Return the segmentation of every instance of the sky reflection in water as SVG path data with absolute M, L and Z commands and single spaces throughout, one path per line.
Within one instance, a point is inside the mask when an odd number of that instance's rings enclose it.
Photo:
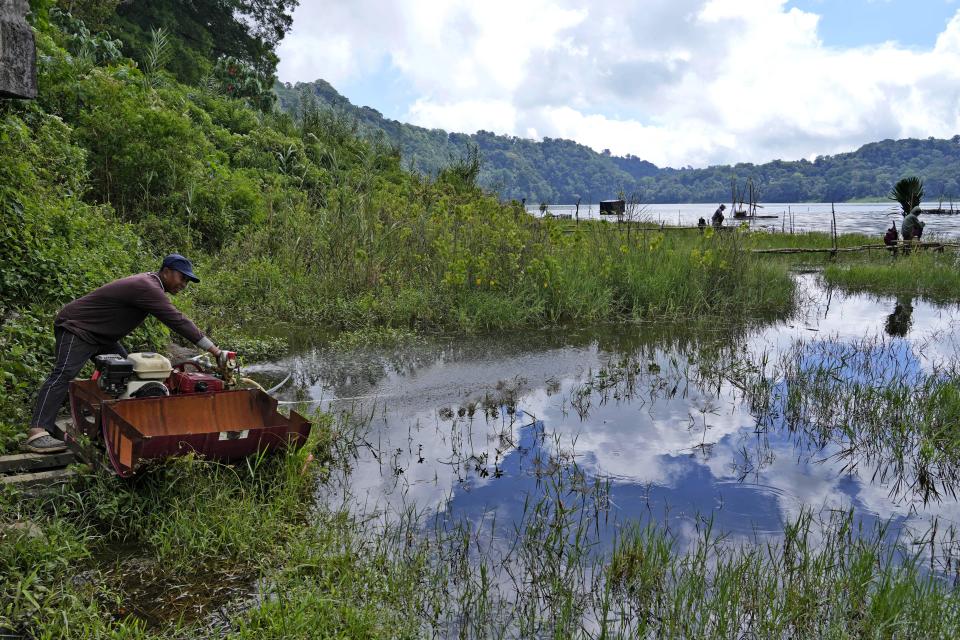
M 294 368 L 300 387 L 287 391 L 289 400 L 296 396 L 374 418 L 349 478 L 324 498 L 396 517 L 408 507 L 478 523 L 493 518 L 507 528 L 521 516 L 526 497 L 541 492 L 538 477 L 554 463 L 575 460 L 588 479 L 609 482 L 609 518 L 601 539 L 609 542 L 615 529 L 632 522 L 666 523 L 682 543 L 690 540 L 697 523 L 711 518 L 716 531 L 748 540 L 782 535 L 784 521 L 795 518 L 804 507 L 820 510 L 853 510 L 864 523 L 891 520 L 891 536 L 905 524 L 923 529 L 934 515 L 946 524 L 960 522 L 960 508 L 952 496 L 925 504 L 917 495 L 892 490 L 891 479 L 876 481 L 876 461 L 861 461 L 853 472 L 847 471 L 834 443 L 822 447 L 785 429 L 759 430 L 742 391 L 725 380 L 699 381 L 697 374 L 702 340 L 679 327 L 625 326 L 594 331 L 522 332 L 499 337 L 435 339 L 398 349 L 347 353 L 321 349 L 258 368 L 262 374 Z M 824 289 L 816 275 L 801 275 L 801 289 L 809 299 L 794 319 L 764 327 L 730 331 L 729 342 L 750 357 L 781 354 L 799 339 L 850 343 L 866 339 L 883 341 L 887 357 L 895 357 L 901 370 L 922 374 L 956 357 L 957 308 L 934 306 L 921 301 L 850 295 Z M 596 375 L 610 363 L 629 363 L 638 370 L 634 380 L 597 391 Z M 899 319 L 892 336 L 890 318 L 900 304 Z

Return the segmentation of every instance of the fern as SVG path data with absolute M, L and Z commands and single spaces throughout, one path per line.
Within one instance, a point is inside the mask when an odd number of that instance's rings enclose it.
M 169 41 L 168 33 L 163 27 L 151 30 L 151 41 L 147 48 L 144 63 L 144 71 L 148 76 L 152 76 L 167 64 L 172 53 Z

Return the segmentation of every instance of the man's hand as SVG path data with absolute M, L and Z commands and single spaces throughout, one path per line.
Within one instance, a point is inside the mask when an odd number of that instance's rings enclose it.
M 231 363 L 236 364 L 236 353 L 228 350 L 222 349 L 214 345 L 207 350 L 215 358 L 217 365 L 221 370 L 227 368 Z

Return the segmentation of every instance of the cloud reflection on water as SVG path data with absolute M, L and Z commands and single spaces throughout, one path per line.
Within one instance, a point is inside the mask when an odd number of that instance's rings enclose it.
M 495 514 L 504 525 L 519 517 L 527 492 L 538 492 L 535 468 L 570 454 L 589 477 L 609 479 L 614 528 L 629 522 L 666 521 L 681 540 L 704 518 L 712 518 L 717 529 L 743 540 L 782 534 L 783 522 L 797 517 L 803 509 L 853 511 L 866 522 L 887 521 L 922 526 L 934 517 L 960 524 L 960 506 L 951 498 L 928 503 L 891 491 L 890 478 L 881 482 L 883 461 L 864 459 L 851 471 L 834 442 L 821 447 L 781 428 L 757 433 L 757 422 L 741 390 L 727 380 L 708 385 L 696 379 L 700 340 L 675 328 L 641 326 L 600 329 L 596 332 L 527 332 L 499 337 L 442 339 L 395 351 L 337 354 L 322 350 L 267 367 L 296 367 L 300 381 L 299 392 L 314 400 L 360 396 L 379 399 L 324 405 L 373 415 L 366 441 L 339 493 L 328 493 L 325 498 L 397 515 L 410 507 L 478 522 Z M 799 339 L 841 344 L 874 338 L 903 356 L 904 365 L 928 373 L 940 362 L 956 359 L 957 311 L 913 300 L 909 329 L 903 337 L 889 337 L 885 324 L 897 301 L 824 289 L 815 273 L 798 277 L 811 301 L 792 320 L 756 329 L 744 328 L 729 339 L 750 358 L 785 353 Z M 589 406 L 582 417 L 571 402 L 594 375 L 626 354 L 633 357 L 640 370 L 631 393 L 588 391 Z

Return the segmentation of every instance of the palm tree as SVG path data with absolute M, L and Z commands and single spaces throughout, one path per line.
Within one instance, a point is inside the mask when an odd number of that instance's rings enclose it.
M 906 216 L 914 207 L 919 205 L 924 194 L 923 181 L 918 177 L 914 176 L 900 179 L 895 185 L 889 194 L 888 198 L 899 203 L 902 209 L 902 215 Z

